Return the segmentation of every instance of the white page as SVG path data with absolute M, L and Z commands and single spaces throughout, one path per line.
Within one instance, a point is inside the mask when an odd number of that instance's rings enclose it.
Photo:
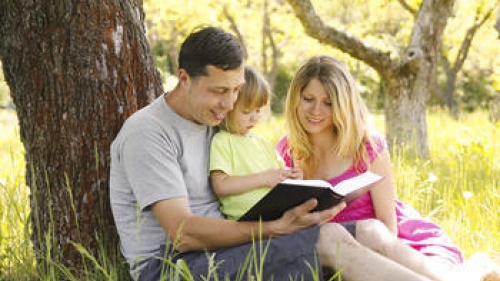
M 355 190 L 362 187 L 367 186 L 381 179 L 383 177 L 381 176 L 368 171 L 353 178 L 348 179 L 343 181 L 336 185 L 333 189 L 338 193 L 345 196 L 346 195 Z
M 329 188 L 331 188 L 331 186 L 327 181 L 321 180 L 299 180 L 291 179 L 287 179 L 282 182 L 282 183 L 294 185 L 298 185 L 315 186 Z

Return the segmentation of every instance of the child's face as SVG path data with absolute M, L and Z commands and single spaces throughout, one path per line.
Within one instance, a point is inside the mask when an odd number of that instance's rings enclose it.
M 260 116 L 260 108 L 246 109 L 239 108 L 235 108 L 233 113 L 234 119 L 234 125 L 232 129 L 232 134 L 242 135 L 246 134 L 256 125 L 259 120 Z

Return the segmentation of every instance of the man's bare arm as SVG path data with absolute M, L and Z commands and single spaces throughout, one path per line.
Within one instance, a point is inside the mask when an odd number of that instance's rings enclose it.
M 340 204 L 333 208 L 319 212 L 310 212 L 317 204 L 316 200 L 312 199 L 286 212 L 283 217 L 277 220 L 268 222 L 262 222 L 261 226 L 256 222 L 242 222 L 230 220 L 201 217 L 193 215 L 189 208 L 188 203 L 186 198 L 175 198 L 157 202 L 152 206 L 152 210 L 155 215 L 178 251 L 184 252 L 193 250 L 214 249 L 233 246 L 252 241 L 252 239 L 275 237 L 295 232 L 299 230 L 323 223 L 338 213 L 346 205 Z

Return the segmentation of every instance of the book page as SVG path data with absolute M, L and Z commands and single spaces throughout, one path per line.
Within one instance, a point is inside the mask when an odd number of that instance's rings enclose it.
M 381 176 L 368 171 L 357 176 L 343 181 L 337 184 L 333 189 L 336 192 L 340 194 L 345 196 L 350 193 L 358 189 L 369 185 L 374 183 L 378 181 L 383 177 Z
M 287 179 L 282 182 L 282 183 L 287 184 L 297 185 L 306 186 L 314 186 L 319 187 L 330 188 L 332 187 L 331 184 L 326 181 L 322 180 L 299 180 L 291 179 Z

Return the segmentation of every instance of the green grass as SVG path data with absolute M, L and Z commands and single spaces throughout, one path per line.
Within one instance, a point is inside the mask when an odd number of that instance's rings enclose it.
M 0 157 L 0 258 L 0 280 L 25 280 L 27 276 L 35 275 L 34 259 L 34 255 L 31 247 L 29 227 L 29 190 L 26 186 L 24 180 L 24 166 L 23 147 L 19 139 L 18 125 L 16 117 L 13 112 L 0 110 Z
M 480 251 L 485 252 L 498 259 L 500 251 L 500 213 L 498 209 L 500 201 L 500 123 L 494 124 L 488 122 L 486 112 L 478 112 L 467 115 L 460 122 L 456 122 L 438 112 L 430 115 L 428 119 L 430 132 L 429 137 L 431 145 L 431 160 L 423 162 L 397 161 L 401 163 L 395 169 L 398 174 L 398 192 L 403 200 L 413 203 L 415 207 L 441 224 L 461 247 L 467 256 Z M 411 181 L 406 180 L 414 173 L 417 180 Z M 412 199 L 414 193 L 419 193 L 418 198 Z
M 431 160 L 412 159 L 405 156 L 403 152 L 393 151 L 392 158 L 398 197 L 418 210 L 425 216 L 430 218 L 442 226 L 468 257 L 477 252 L 483 252 L 494 258 L 498 258 L 500 251 L 500 213 L 497 209 L 500 203 L 500 126 L 488 123 L 486 111 L 466 115 L 458 123 L 439 110 L 432 110 L 428 116 L 428 125 Z M 11 111 L 0 111 L 0 210 L 0 280 L 54 280 L 55 276 L 64 276 L 64 279 L 77 280 L 55 260 L 48 261 L 44 266 L 43 272 L 39 272 L 35 265 L 35 254 L 31 248 L 29 212 L 29 189 L 24 182 L 25 165 L 23 155 L 23 147 L 19 140 L 18 124 L 15 114 Z M 92 268 L 88 274 L 86 280 L 103 280 L 103 276 L 108 280 L 120 280 L 120 274 L 114 271 L 113 260 L 104 253 L 102 257 L 93 257 L 80 247 L 83 256 L 87 257 Z M 283 118 L 270 118 L 259 126 L 256 131 L 275 143 L 285 132 Z M 383 116 L 376 115 L 375 120 L 376 127 L 383 133 Z

